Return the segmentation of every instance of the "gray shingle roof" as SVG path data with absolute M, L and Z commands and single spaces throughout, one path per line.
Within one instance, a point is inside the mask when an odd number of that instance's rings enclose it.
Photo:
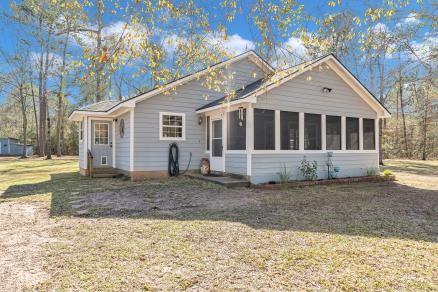
M 77 111 L 86 111 L 101 112 L 105 112 L 112 108 L 121 102 L 117 100 L 106 100 L 104 101 L 103 101 L 91 104 L 77 109 Z

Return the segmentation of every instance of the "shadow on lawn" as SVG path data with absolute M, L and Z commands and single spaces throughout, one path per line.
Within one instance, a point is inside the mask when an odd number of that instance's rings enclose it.
M 413 188 L 392 182 L 311 187 L 278 191 L 265 191 L 249 189 L 231 190 L 199 181 L 184 178 L 155 182 L 134 183 L 121 179 L 90 179 L 75 173 L 52 174 L 51 180 L 36 184 L 12 186 L 6 190 L 2 196 L 7 198 L 18 197 L 51 192 L 51 216 L 62 216 L 129 218 L 185 221 L 198 220 L 239 222 L 257 229 L 287 230 L 380 237 L 392 237 L 436 242 L 438 238 L 438 195 L 437 191 Z

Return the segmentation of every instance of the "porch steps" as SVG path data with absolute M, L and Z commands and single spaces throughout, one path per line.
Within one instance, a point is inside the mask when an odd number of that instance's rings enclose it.
M 250 182 L 246 179 L 245 178 L 233 175 L 214 175 L 204 176 L 198 173 L 190 173 L 186 175 L 192 178 L 198 179 L 222 185 L 228 188 L 248 187 L 250 186 Z
M 117 170 L 113 168 L 107 167 L 103 168 L 97 168 L 93 169 L 93 173 L 92 177 L 95 178 L 113 178 L 119 176 L 119 174 Z

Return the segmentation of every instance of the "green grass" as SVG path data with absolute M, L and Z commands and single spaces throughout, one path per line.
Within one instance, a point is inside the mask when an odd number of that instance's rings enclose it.
M 438 203 L 436 174 L 438 166 L 437 162 L 386 161 L 385 169 L 391 169 L 397 177 L 397 182 L 321 186 L 277 191 L 247 190 L 228 190 L 218 186 L 183 178 L 170 180 L 133 183 L 122 179 L 90 179 L 77 175 L 77 164 L 73 161 L 20 160 L 16 161 L 0 161 L 0 202 L 47 204 L 51 217 L 50 234 L 53 240 L 43 246 L 46 270 L 51 276 L 32 288 L 36 290 L 299 290 L 437 290 L 438 219 L 436 207 Z M 128 204 L 133 199 L 137 204 Z

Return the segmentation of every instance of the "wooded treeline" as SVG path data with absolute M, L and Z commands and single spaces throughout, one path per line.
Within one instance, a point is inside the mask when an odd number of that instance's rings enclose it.
M 68 121 L 68 115 L 75 107 L 107 99 L 122 99 L 180 77 L 188 72 L 208 66 L 245 49 L 254 49 L 279 70 L 333 52 L 374 94 L 393 114 L 382 123 L 381 141 L 384 158 L 396 157 L 418 159 L 438 158 L 438 113 L 437 66 L 438 46 L 436 4 L 419 1 L 321 1 L 312 7 L 305 1 L 284 0 L 272 1 L 259 0 L 247 1 L 223 0 L 213 4 L 209 1 L 141 0 L 128 0 L 124 2 L 104 0 L 10 0 L 10 9 L 2 13 L 3 29 L 14 30 L 20 35 L 6 46 L 0 44 L 0 88 L 3 102 L 0 106 L 0 136 L 12 136 L 34 145 L 39 156 L 77 154 L 78 129 L 76 124 Z M 228 31 L 234 21 L 243 16 L 251 28 L 251 39 L 245 39 Z M 214 81 L 209 86 L 218 86 Z

